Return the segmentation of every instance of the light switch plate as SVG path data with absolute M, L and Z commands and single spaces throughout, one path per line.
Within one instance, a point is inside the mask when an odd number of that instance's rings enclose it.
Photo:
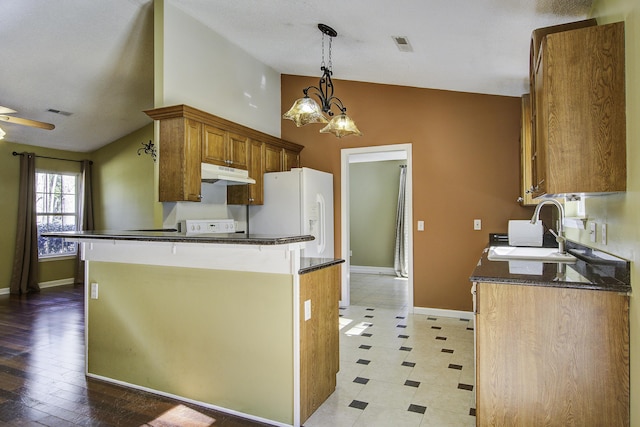
M 474 219 L 473 225 L 473 229 L 476 230 L 481 230 L 481 219 Z
M 91 284 L 90 295 L 91 299 L 98 299 L 98 289 L 99 287 L 98 283 L 94 282 L 92 283 Z
M 417 230 L 420 231 L 424 231 L 424 221 L 420 220 L 417 223 Z
M 596 242 L 597 240 L 597 225 L 594 221 L 589 224 L 589 228 L 590 242 Z
M 304 303 L 304 320 L 307 321 L 311 318 L 311 300 L 305 300 Z

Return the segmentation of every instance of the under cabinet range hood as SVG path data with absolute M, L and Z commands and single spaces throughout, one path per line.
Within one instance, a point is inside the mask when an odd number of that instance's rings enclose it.
M 255 184 L 256 181 L 248 176 L 248 171 L 246 170 L 234 168 L 206 163 L 201 163 L 201 181 L 207 183 L 217 183 L 221 185 L 238 185 Z

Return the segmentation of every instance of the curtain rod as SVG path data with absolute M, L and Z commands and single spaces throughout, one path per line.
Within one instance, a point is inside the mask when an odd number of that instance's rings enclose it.
M 33 155 L 37 158 L 41 158 L 57 160 L 65 161 L 76 162 L 82 163 L 85 160 L 77 160 L 61 158 L 45 156 L 37 155 Z M 23 152 L 24 153 L 19 153 L 14 151 L 12 154 L 14 156 L 22 156 L 29 153 Z M 89 164 L 93 165 L 93 161 L 89 161 Z

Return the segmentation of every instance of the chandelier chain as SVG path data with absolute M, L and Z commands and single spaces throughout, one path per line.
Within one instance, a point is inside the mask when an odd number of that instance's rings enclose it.
M 329 45 L 328 64 L 328 68 L 331 72 L 332 70 L 332 54 L 331 56 L 332 50 L 332 38 L 334 37 L 329 37 Z
M 321 67 L 325 67 L 330 71 L 332 71 L 332 55 L 331 57 L 332 45 L 331 47 L 333 37 L 329 36 L 328 49 L 328 62 L 325 62 L 325 35 L 323 32 L 322 37 L 322 56 Z

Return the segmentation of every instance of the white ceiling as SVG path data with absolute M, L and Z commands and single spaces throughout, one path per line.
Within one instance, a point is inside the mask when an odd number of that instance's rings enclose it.
M 317 23 L 326 23 L 339 33 L 333 41 L 333 70 L 335 79 L 352 80 L 469 92 L 514 96 L 527 92 L 530 36 L 532 29 L 587 18 L 593 0 L 294 0 L 169 0 L 258 59 L 284 74 L 320 76 L 321 36 Z M 153 19 L 152 0 L 118 0 L 98 1 L 76 0 L 0 0 L 0 36 L 3 41 L 0 72 L 0 104 L 18 111 L 16 116 L 53 123 L 57 129 L 48 131 L 0 122 L 8 141 L 75 151 L 92 151 L 151 122 L 142 110 L 153 107 Z M 414 52 L 399 52 L 391 36 L 407 36 Z M 51 108 L 73 113 L 67 116 L 46 112 Z

